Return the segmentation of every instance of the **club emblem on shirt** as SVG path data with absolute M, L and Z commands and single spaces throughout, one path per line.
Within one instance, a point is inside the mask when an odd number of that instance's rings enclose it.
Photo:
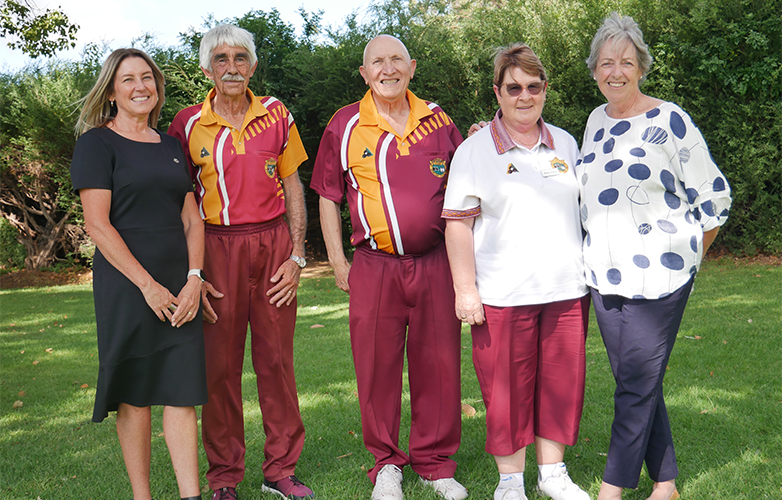
M 277 166 L 277 160 L 273 158 L 268 158 L 270 159 L 266 159 L 265 166 L 265 170 L 267 175 L 271 178 L 273 178 L 275 174 Z
M 555 158 L 551 160 L 551 166 L 552 168 L 556 168 L 560 173 L 566 173 L 569 169 L 569 168 L 565 161 L 561 159 L 555 157 Z
M 508 166 L 507 170 L 507 174 L 518 173 L 518 172 L 517 168 L 512 164 L 514 163 L 509 163 Z
M 430 161 L 430 170 L 432 174 L 439 178 L 444 177 L 447 171 L 446 161 L 439 158 L 434 158 L 436 159 Z
M 372 152 L 368 149 L 370 148 L 366 148 L 362 155 L 362 158 L 365 158 L 373 156 Z
M 200 157 L 203 158 L 207 156 L 210 156 L 210 154 L 205 147 L 202 147 L 202 149 L 200 152 Z

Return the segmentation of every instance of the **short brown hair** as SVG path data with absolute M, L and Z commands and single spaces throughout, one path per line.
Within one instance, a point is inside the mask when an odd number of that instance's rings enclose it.
M 543 82 L 547 81 L 546 71 L 540 60 L 528 45 L 521 43 L 515 43 L 508 46 L 498 49 L 494 58 L 494 74 L 493 83 L 497 86 L 501 85 L 505 74 L 510 68 L 515 67 L 530 75 L 538 75 Z

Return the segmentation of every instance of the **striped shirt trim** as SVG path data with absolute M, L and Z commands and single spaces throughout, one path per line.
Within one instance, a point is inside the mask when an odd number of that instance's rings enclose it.
M 477 217 L 481 214 L 481 210 L 480 206 L 479 206 L 465 210 L 453 210 L 443 209 L 441 215 L 442 218 L 447 219 L 468 219 Z
M 398 222 L 393 199 L 390 183 L 388 178 L 387 161 L 388 148 L 392 140 L 395 140 L 396 136 L 389 133 L 383 141 L 381 147 L 379 154 L 379 160 L 378 165 L 383 187 L 384 196 L 386 200 L 386 206 L 393 231 L 393 236 L 396 246 L 396 253 L 399 255 L 404 255 L 404 251 Z

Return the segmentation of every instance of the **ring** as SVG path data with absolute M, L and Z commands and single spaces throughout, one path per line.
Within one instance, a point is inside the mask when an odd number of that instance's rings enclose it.
M 292 292 L 290 290 L 286 293 L 288 294 L 291 294 Z
M 465 315 L 461 316 L 461 320 L 462 318 L 463 320 L 467 318 L 467 317 L 468 316 Z
M 190 312 L 189 310 L 188 315 L 192 315 L 193 314 L 191 310 Z

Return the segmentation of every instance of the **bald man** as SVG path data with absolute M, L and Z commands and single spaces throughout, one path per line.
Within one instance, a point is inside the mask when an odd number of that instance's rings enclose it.
M 323 133 L 310 186 L 320 195 L 321 227 L 338 288 L 350 294 L 349 323 L 360 405 L 364 443 L 376 460 L 368 475 L 375 484 L 371 500 L 402 500 L 402 468 L 409 464 L 423 482 L 448 500 L 461 500 L 468 496 L 467 490 L 453 478 L 457 463 L 449 457 L 458 450 L 461 430 L 460 399 L 460 323 L 454 313 L 454 292 L 444 242 L 444 223 L 441 214 L 449 164 L 463 137 L 440 106 L 420 99 L 407 89 L 417 67 L 403 43 L 393 36 L 381 35 L 367 43 L 360 72 L 369 88 L 363 99 L 337 111 Z M 399 447 L 403 367 L 405 350 L 407 354 L 412 418 L 408 454 Z M 342 247 L 340 204 L 346 195 L 353 229 L 351 241 L 356 248 L 351 268 Z

